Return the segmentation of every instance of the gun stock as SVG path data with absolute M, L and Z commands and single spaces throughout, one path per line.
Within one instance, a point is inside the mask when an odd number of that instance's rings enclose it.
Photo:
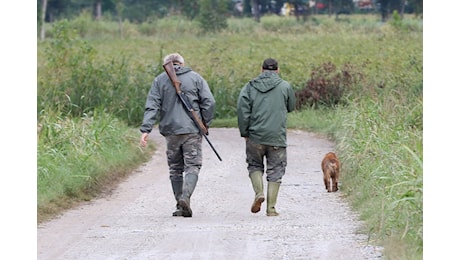
M 173 84 L 176 90 L 176 93 L 179 94 L 181 93 L 181 88 L 180 90 L 181 83 L 179 79 L 178 79 L 174 69 L 172 61 L 163 64 L 163 67 L 168 76 Z

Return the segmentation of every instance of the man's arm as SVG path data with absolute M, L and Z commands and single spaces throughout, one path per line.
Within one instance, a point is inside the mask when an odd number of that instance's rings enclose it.
M 199 104 L 201 116 L 204 124 L 205 124 L 208 128 L 211 123 L 213 119 L 215 110 L 215 99 L 205 79 L 203 79 L 200 75 L 201 86 L 199 94 L 200 102 Z
M 249 137 L 249 122 L 251 114 L 250 101 L 250 100 L 247 94 L 247 86 L 245 86 L 241 91 L 238 99 L 237 106 L 238 127 L 239 127 L 241 137 Z
M 295 93 L 290 85 L 289 84 L 288 91 L 288 101 L 287 108 L 288 112 L 291 112 L 295 110 L 296 102 L 296 100 Z
M 158 112 L 160 108 L 161 104 L 161 97 L 159 91 L 159 85 L 158 78 L 156 78 L 152 84 L 152 86 L 150 90 L 149 91 L 146 101 L 143 120 L 140 130 L 143 133 L 150 133 L 153 127 L 157 120 Z

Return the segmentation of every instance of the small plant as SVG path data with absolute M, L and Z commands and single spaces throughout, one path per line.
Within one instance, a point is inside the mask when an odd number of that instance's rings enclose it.
M 394 26 L 396 28 L 401 28 L 402 26 L 402 19 L 398 12 L 395 9 L 392 14 L 392 18 L 393 18 L 391 22 L 392 26 Z

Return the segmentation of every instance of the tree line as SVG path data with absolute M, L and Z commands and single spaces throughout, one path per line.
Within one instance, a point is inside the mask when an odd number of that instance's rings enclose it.
M 423 14 L 423 0 L 289 0 L 169 0 L 37 0 L 37 23 L 40 34 L 44 34 L 43 24 L 65 19 L 71 19 L 77 17 L 83 12 L 90 12 L 95 20 L 128 21 L 134 23 L 141 23 L 151 21 L 169 15 L 181 15 L 191 19 L 201 20 L 203 25 L 208 26 L 207 30 L 220 30 L 226 27 L 226 17 L 232 16 L 239 17 L 252 17 L 260 23 L 260 17 L 267 14 L 273 14 L 280 15 L 283 7 L 287 4 L 293 5 L 295 10 L 293 13 L 297 18 L 301 17 L 305 20 L 310 15 L 315 14 L 319 11 L 331 15 L 341 13 L 351 13 L 359 11 L 358 4 L 365 2 L 370 4 L 373 12 L 380 12 L 382 21 L 386 21 L 391 13 L 395 11 L 399 13 L 402 18 L 405 12 L 413 12 L 417 15 Z

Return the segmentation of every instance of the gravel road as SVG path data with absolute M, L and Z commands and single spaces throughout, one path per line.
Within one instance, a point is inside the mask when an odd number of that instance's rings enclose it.
M 278 217 L 267 217 L 265 213 L 266 201 L 258 214 L 252 214 L 250 210 L 254 195 L 246 170 L 244 140 L 235 128 L 211 128 L 209 138 L 224 161 L 219 161 L 205 140 L 203 140 L 203 165 L 198 183 L 191 200 L 193 218 L 171 217 L 175 203 L 169 179 L 165 155 L 165 141 L 154 128 L 148 141 L 158 143 L 158 149 L 150 161 L 140 167 L 110 194 L 86 203 L 64 213 L 59 217 L 37 226 L 37 259 L 57 260 L 128 259 L 318 259 L 383 259 L 381 248 L 368 243 L 366 235 L 360 233 L 362 225 L 343 197 L 342 192 L 327 193 L 322 182 L 321 160 L 325 153 L 334 150 L 334 144 L 311 133 L 294 130 L 288 130 L 288 160 L 287 171 L 280 188 L 277 205 Z

